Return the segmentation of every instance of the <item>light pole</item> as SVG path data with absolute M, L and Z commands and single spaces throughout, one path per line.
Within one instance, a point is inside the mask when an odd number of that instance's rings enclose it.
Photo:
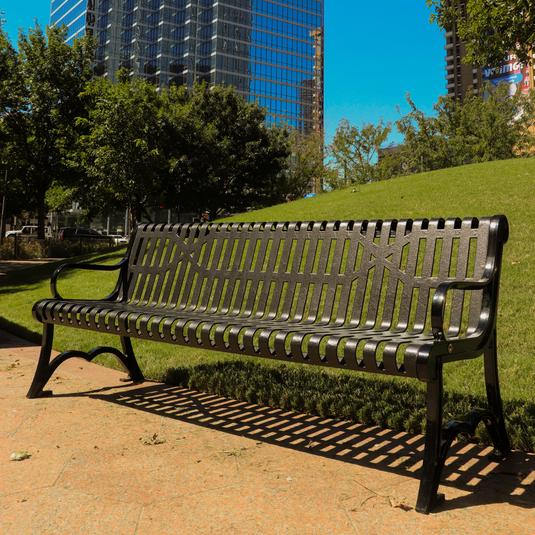
M 5 190 L 2 199 L 2 204 L 0 224 L 0 245 L 3 244 L 5 232 Z M 6 165 L 5 176 L 5 186 L 7 186 L 7 180 L 8 172 L 7 167 Z

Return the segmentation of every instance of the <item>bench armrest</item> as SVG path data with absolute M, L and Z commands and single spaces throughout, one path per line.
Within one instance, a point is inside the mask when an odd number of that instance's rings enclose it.
M 454 289 L 465 290 L 483 290 L 483 299 L 479 323 L 476 330 L 478 338 L 487 336 L 496 323 L 496 313 L 498 296 L 503 243 L 508 242 L 509 228 L 506 216 L 498 215 L 491 218 L 491 224 L 486 264 L 480 280 L 476 281 L 445 281 L 437 287 L 431 306 L 431 321 L 432 331 L 435 341 L 447 341 L 444 328 L 444 316 L 447 292 Z
M 75 263 L 65 263 L 58 267 L 51 277 L 50 287 L 52 295 L 55 299 L 64 299 L 59 293 L 57 289 L 57 280 L 60 273 L 68 269 L 80 269 L 87 270 L 106 271 L 108 272 L 117 270 L 121 270 L 118 281 L 112 293 L 105 297 L 103 300 L 116 300 L 119 294 L 122 284 L 122 274 L 123 270 L 127 265 L 127 258 L 123 258 L 121 261 L 114 265 L 89 264 Z
M 494 312 L 493 307 L 492 291 L 494 288 L 494 273 L 490 277 L 477 281 L 450 281 L 442 282 L 437 288 L 434 295 L 431 306 L 431 323 L 433 335 L 436 341 L 449 341 L 446 337 L 444 326 L 444 317 L 447 293 L 452 290 L 458 289 L 467 291 L 472 290 L 484 290 L 484 303 L 483 312 L 480 317 L 480 322 L 477 331 L 481 333 L 486 329 L 487 325 L 492 325 Z

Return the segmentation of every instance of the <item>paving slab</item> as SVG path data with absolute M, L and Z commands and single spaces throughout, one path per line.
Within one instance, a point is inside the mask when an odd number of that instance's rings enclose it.
M 119 381 L 125 374 L 79 359 L 70 359 L 57 370 L 50 382 L 53 396 L 29 400 L 25 396 L 31 382 L 40 347 L 0 331 L 0 534 L 94 534 L 143 535 L 148 534 L 361 535 L 391 533 L 430 534 L 535 534 L 535 455 L 515 451 L 499 464 L 486 459 L 490 449 L 460 442 L 453 445 L 440 490 L 446 494 L 446 502 L 427 516 L 414 511 L 422 462 L 423 436 L 268 408 L 151 381 L 136 386 Z M 13 452 L 26 452 L 28 458 L 18 461 L 9 460 Z

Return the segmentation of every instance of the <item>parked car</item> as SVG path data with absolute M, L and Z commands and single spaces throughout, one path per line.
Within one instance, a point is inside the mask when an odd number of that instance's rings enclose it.
M 81 239 L 79 238 L 105 239 L 106 237 L 102 235 L 93 229 L 85 228 L 68 227 L 60 228 L 59 235 L 59 239 Z
M 37 234 L 38 228 L 37 226 L 23 226 L 22 229 L 18 230 L 11 230 L 7 232 L 6 231 L 5 237 L 13 237 L 16 235 L 28 235 Z
M 124 236 L 118 235 L 108 235 L 105 237 L 111 238 L 114 245 L 124 245 L 128 243 L 128 241 Z

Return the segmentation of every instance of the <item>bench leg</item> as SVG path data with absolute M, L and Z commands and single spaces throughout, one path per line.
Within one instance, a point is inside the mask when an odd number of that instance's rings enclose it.
M 498 461 L 504 458 L 510 451 L 510 445 L 506 429 L 498 378 L 496 331 L 484 353 L 485 377 L 489 409 L 472 409 L 464 421 L 457 421 L 449 422 L 442 428 L 443 396 L 442 369 L 438 374 L 438 382 L 427 384 L 427 418 L 426 437 L 422 477 L 416 507 L 416 511 L 427 514 L 444 499 L 444 495 L 437 492 L 449 448 L 458 435 L 474 436 L 478 425 L 483 421 L 492 440 L 494 450 L 489 456 L 491 460 Z
M 140 369 L 136 359 L 134 353 L 130 337 L 125 337 L 121 336 L 121 345 L 123 352 L 122 356 L 118 357 L 120 361 L 129 375 L 128 379 L 136 383 L 144 382 L 144 377 Z
M 437 382 L 427 383 L 427 412 L 424 456 L 421 481 L 415 510 L 420 513 L 427 514 L 436 506 L 444 500 L 444 495 L 438 493 L 438 489 L 445 461 L 442 445 L 442 427 L 443 393 L 442 370 L 440 366 L 440 370 L 437 372 L 438 378 Z
M 506 456 L 511 450 L 509 441 L 506 429 L 499 384 L 498 375 L 497 353 L 496 330 L 484 354 L 485 377 L 488 403 L 490 411 L 495 419 L 486 425 L 493 442 L 494 450 L 490 457 L 494 460 L 500 460 Z
M 53 373 L 55 369 L 50 367 L 50 359 L 52 347 L 54 325 L 50 324 L 43 324 L 43 333 L 41 349 L 39 359 L 33 381 L 27 394 L 26 398 L 33 398 L 51 394 L 51 391 L 43 391 L 43 389 Z

